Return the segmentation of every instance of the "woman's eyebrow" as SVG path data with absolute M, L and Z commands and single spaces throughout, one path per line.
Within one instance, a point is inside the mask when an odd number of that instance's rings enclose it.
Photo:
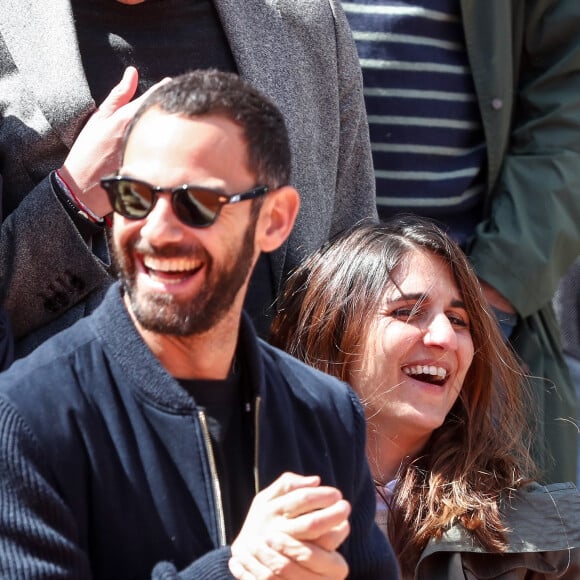
M 428 298 L 428 294 L 424 293 L 410 293 L 408 294 L 398 294 L 394 295 L 387 299 L 387 304 L 395 303 L 403 301 L 423 301 Z M 451 307 L 458 308 L 466 310 L 465 304 L 462 300 L 458 299 L 451 300 Z
M 428 297 L 426 293 L 413 293 L 411 294 L 398 294 L 394 295 L 387 299 L 387 303 L 394 303 L 404 301 L 416 301 L 423 300 Z

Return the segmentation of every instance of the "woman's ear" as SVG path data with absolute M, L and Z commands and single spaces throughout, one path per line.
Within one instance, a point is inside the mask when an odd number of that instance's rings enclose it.
M 266 196 L 263 204 L 260 213 L 256 235 L 256 240 L 261 251 L 264 252 L 270 252 L 275 250 L 283 244 L 289 236 L 294 225 L 300 204 L 300 199 L 297 190 L 290 186 L 284 186 L 271 192 Z

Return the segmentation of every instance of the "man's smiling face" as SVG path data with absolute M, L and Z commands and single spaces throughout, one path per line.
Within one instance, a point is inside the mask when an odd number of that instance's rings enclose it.
M 173 211 L 170 194 L 162 193 L 148 216 L 139 220 L 130 220 L 115 214 L 113 237 L 118 269 L 129 299 L 130 310 L 142 328 L 161 334 L 187 336 L 207 332 L 231 311 L 233 303 L 242 304 L 250 270 L 258 254 L 254 239 L 256 219 L 249 201 L 223 207 L 215 224 L 203 229 L 190 227 L 181 222 Z M 128 141 L 120 174 L 163 187 L 174 187 L 187 183 L 214 189 L 229 195 L 249 190 L 257 185 L 254 177 L 247 168 L 245 143 L 240 127 L 224 117 L 211 115 L 190 119 L 152 109 L 143 116 L 134 128 Z

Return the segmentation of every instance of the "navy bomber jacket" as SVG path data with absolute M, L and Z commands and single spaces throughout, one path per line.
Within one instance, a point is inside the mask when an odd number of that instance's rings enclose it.
M 13 578 L 135 579 L 140 578 L 230 578 L 227 565 L 231 552 L 224 539 L 219 502 L 212 484 L 213 475 L 204 438 L 203 421 L 195 402 L 158 362 L 137 333 L 122 302 L 119 284 L 112 285 L 100 307 L 91 315 L 51 339 L 0 376 L 0 577 Z M 397 578 L 397 570 L 392 551 L 374 522 L 375 494 L 365 455 L 365 424 L 361 404 L 348 386 L 301 363 L 257 339 L 250 322 L 243 319 L 238 356 L 244 356 L 255 392 L 257 489 L 265 487 L 284 471 L 320 475 L 324 484 L 336 486 L 352 504 L 351 533 L 341 549 L 350 566 L 350 577 L 363 579 Z

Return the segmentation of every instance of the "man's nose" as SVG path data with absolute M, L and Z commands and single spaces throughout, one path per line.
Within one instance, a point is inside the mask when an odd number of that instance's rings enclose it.
M 428 325 L 423 339 L 425 344 L 431 346 L 438 346 L 446 349 L 447 350 L 455 350 L 457 347 L 457 337 L 456 332 L 450 320 L 443 312 L 434 316 L 430 321 Z
M 173 209 L 171 194 L 167 193 L 159 193 L 158 198 L 152 210 L 144 219 L 144 223 L 141 229 L 141 236 L 149 241 L 152 245 L 156 245 L 178 241 L 184 236 L 184 230 L 186 226 L 180 222 Z

